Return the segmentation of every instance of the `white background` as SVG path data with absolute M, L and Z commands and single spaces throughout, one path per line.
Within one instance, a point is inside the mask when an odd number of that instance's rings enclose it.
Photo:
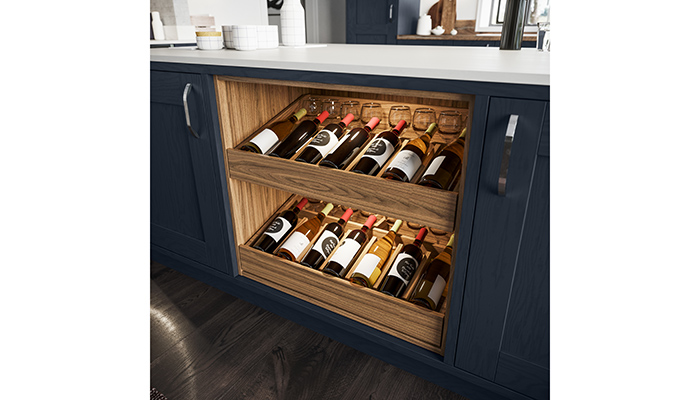
M 16 1 L 5 5 L 6 15 L 31 15 L 31 24 L 14 17 L 0 25 L 5 40 L 3 67 L 2 143 L 0 147 L 1 233 L 2 377 L 0 398 L 146 398 L 149 388 L 149 60 L 146 30 L 147 2 L 98 3 L 82 1 L 73 4 L 45 2 L 38 13 Z M 551 308 L 552 399 L 658 399 L 691 398 L 697 394 L 699 276 L 698 245 L 698 162 L 697 93 L 700 88 L 692 43 L 684 41 L 697 35 L 693 24 L 680 24 L 669 32 L 654 25 L 659 8 L 606 3 L 602 19 L 594 19 L 580 3 L 560 2 L 553 4 L 551 207 L 552 223 Z M 699 15 L 700 6 L 687 1 L 683 15 Z M 45 41 L 47 28 L 59 40 Z

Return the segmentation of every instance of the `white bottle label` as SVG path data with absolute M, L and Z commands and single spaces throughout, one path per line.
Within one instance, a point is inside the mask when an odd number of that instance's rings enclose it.
M 302 252 L 310 242 L 306 235 L 305 235 L 300 232 L 294 232 L 284 243 L 281 248 L 285 249 L 291 253 L 294 257 L 294 258 L 298 260 L 300 255 Z
M 278 217 L 269 225 L 264 234 L 272 238 L 275 242 L 279 242 L 292 227 L 289 221 L 280 217 Z
M 330 231 L 324 230 L 319 238 L 314 245 L 312 249 L 318 251 L 322 256 L 323 260 L 328 257 L 338 243 L 338 237 Z
M 332 154 L 333 154 L 337 148 L 338 148 L 351 136 L 348 134 L 344 136 L 342 140 L 341 140 L 327 153 Z
M 410 181 L 415 173 L 421 165 L 421 158 L 414 152 L 410 150 L 402 150 L 391 163 L 388 168 L 397 168 L 405 173 L 409 181 Z
M 423 177 L 430 175 L 433 175 L 438 170 L 445 158 L 445 156 L 439 156 L 434 159 L 429 166 L 423 175 Z
M 361 247 L 361 244 L 354 240 L 350 239 L 345 239 L 341 244 L 333 255 L 329 262 L 336 262 L 342 266 L 344 271 L 357 253 Z
M 438 275 L 436 278 L 434 283 L 427 296 L 432 300 L 437 307 L 437 303 L 438 304 L 443 292 L 446 285 L 446 281 L 442 276 Z
M 250 142 L 255 144 L 261 151 L 264 154 L 272 148 L 278 141 L 278 137 L 273 131 L 268 128 L 266 128 L 252 139 L 251 138 Z
M 323 129 L 315 136 L 308 146 L 317 150 L 321 155 L 323 157 L 330 152 L 339 141 L 335 134 L 334 134 L 329 130 Z
M 418 261 L 410 255 L 406 253 L 400 253 L 394 262 L 387 276 L 394 276 L 399 278 L 407 285 L 415 272 L 418 266 Z
M 367 158 L 373 159 L 380 167 L 387 161 L 394 151 L 394 146 L 387 140 L 383 138 L 375 138 L 370 144 L 367 150 L 363 155 L 362 159 Z
M 373 254 L 367 253 L 362 259 L 355 270 L 355 273 L 360 273 L 366 277 L 370 278 L 372 274 L 381 261 L 381 258 Z

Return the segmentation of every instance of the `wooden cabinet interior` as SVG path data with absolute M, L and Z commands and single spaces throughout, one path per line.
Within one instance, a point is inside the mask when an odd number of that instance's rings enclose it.
M 287 117 L 299 108 L 308 95 L 381 102 L 386 114 L 391 104 L 409 104 L 413 110 L 421 104 L 436 109 L 457 109 L 466 115 L 467 135 L 471 128 L 473 95 L 378 88 L 217 76 L 215 82 L 229 193 L 239 274 L 250 278 L 440 354 L 444 354 L 444 338 L 449 310 L 449 297 L 439 305 L 439 311 L 426 310 L 403 299 L 398 299 L 303 266 L 253 249 L 250 245 L 273 216 L 300 195 L 354 208 L 358 218 L 364 220 L 360 210 L 431 227 L 424 249 L 431 259 L 443 249 L 451 233 L 458 230 L 459 213 L 463 188 L 451 192 L 373 177 L 245 152 L 236 149 L 249 138 L 274 121 Z M 435 142 L 441 145 L 434 152 L 458 136 L 436 134 Z M 426 256 L 405 295 L 411 292 L 428 260 Z M 401 136 L 404 143 L 419 134 L 407 128 Z M 388 129 L 388 114 L 373 133 Z M 407 226 L 399 234 L 405 238 L 416 234 Z M 349 221 L 346 230 L 363 224 L 354 219 Z M 300 221 L 314 215 L 302 210 Z M 464 181 L 467 147 L 460 181 Z M 387 230 L 375 229 L 374 236 L 381 236 Z M 431 157 L 429 153 L 421 169 L 425 168 Z

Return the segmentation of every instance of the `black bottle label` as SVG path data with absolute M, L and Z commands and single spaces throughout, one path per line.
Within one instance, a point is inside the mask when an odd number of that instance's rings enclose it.
M 270 236 L 275 242 L 279 242 L 284 235 L 292 228 L 291 223 L 285 219 L 280 217 L 278 217 L 269 225 L 264 234 Z
M 407 285 L 415 272 L 418 266 L 418 262 L 415 258 L 410 255 L 406 253 L 400 253 L 397 257 L 388 274 L 388 276 L 394 276 L 399 278 Z

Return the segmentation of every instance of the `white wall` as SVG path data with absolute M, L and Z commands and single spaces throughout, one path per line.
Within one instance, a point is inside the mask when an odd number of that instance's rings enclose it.
M 267 0 L 188 0 L 190 15 L 205 15 L 209 14 L 215 18 L 215 23 L 218 29 L 223 25 L 251 24 L 256 25 L 268 25 L 267 4 Z
M 461 20 L 476 20 L 477 0 L 456 0 L 456 19 Z M 426 14 L 429 10 L 437 1 L 435 0 L 421 0 L 420 7 L 420 14 Z

